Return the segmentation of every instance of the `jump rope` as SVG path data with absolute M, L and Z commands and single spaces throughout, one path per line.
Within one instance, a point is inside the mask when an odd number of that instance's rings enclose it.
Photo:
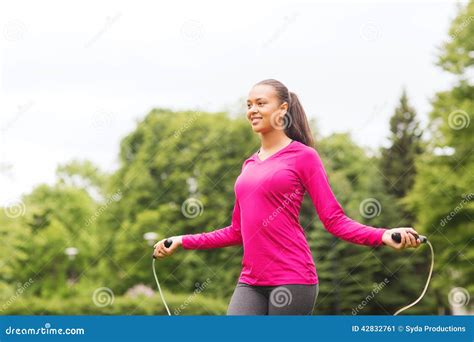
M 418 303 L 422 299 L 426 292 L 428 288 L 434 266 L 434 251 L 432 245 L 428 240 L 426 236 L 410 233 L 416 238 L 414 239 L 419 239 L 421 243 L 425 243 L 429 246 L 431 253 L 431 263 L 429 272 L 427 280 L 424 288 L 421 294 L 415 301 L 408 305 L 403 307 L 394 313 L 393 315 L 396 316 L 402 312 L 412 307 Z M 164 305 L 169 316 L 171 316 L 171 314 L 162 292 L 158 279 L 156 272 L 155 263 L 156 258 L 153 254 L 153 261 L 152 266 L 154 275 L 160 296 Z M 392 233 L 392 240 L 398 243 L 402 242 L 400 233 Z M 165 248 L 169 248 L 173 243 L 172 239 L 167 239 L 164 243 Z

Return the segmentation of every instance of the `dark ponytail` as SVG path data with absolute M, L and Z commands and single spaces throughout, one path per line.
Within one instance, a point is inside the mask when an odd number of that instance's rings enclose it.
M 283 119 L 285 125 L 284 128 L 285 134 L 292 139 L 300 142 L 310 147 L 315 147 L 313 138 L 305 112 L 296 94 L 292 92 L 289 92 L 286 86 L 280 82 L 274 79 L 268 79 L 257 83 L 256 85 L 269 85 L 274 88 L 281 103 L 286 102 L 288 103 L 288 110 Z

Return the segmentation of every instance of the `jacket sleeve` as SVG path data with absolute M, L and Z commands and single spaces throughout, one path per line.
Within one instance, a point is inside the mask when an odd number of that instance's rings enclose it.
M 346 216 L 341 206 L 335 197 L 330 186 L 324 166 L 320 157 L 316 150 L 310 148 L 305 151 L 304 155 L 296 157 L 295 167 L 304 187 L 308 191 L 318 215 L 325 229 L 337 237 L 355 244 L 371 246 L 378 246 L 383 244 L 382 240 L 382 236 L 386 229 L 367 226 L 353 220 Z
M 236 245 L 242 245 L 241 227 L 240 208 L 238 200 L 236 198 L 232 216 L 232 221 L 229 226 L 210 232 L 184 235 L 182 239 L 182 247 L 185 249 L 207 249 L 218 248 Z

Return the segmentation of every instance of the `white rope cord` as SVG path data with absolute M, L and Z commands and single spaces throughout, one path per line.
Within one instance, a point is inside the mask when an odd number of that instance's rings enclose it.
M 428 241 L 426 242 L 430 248 L 431 254 L 431 262 L 429 274 L 425 286 L 421 295 L 412 303 L 404 307 L 403 307 L 396 312 L 395 311 L 394 316 L 396 316 L 400 313 L 414 306 L 415 305 L 422 299 L 426 292 L 428 288 L 431 278 L 434 266 L 434 251 L 432 246 L 430 242 Z M 153 265 L 152 263 L 153 272 L 156 282 L 161 298 L 169 316 L 171 316 L 170 310 L 169 309 L 162 292 L 158 279 L 156 272 L 155 265 L 155 259 L 153 259 Z
M 166 302 L 162 293 L 162 292 L 158 279 L 155 268 L 155 259 L 153 259 L 153 265 L 152 263 L 153 272 L 156 282 L 161 298 L 169 316 L 171 316 L 171 314 Z
M 426 240 L 426 242 L 429 246 L 431 251 L 431 264 L 429 273 L 426 284 L 422 293 L 419 298 L 412 303 L 400 309 L 396 312 L 394 313 L 394 317 L 395 316 L 404 311 L 414 306 L 415 305 L 422 299 L 426 292 L 429 285 L 429 284 L 434 266 L 434 251 L 432 246 L 430 242 Z

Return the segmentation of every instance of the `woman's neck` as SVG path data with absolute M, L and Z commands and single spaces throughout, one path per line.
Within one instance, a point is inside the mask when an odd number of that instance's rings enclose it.
M 261 146 L 260 151 L 269 152 L 271 153 L 272 151 L 277 150 L 289 144 L 292 140 L 285 134 L 283 130 L 273 130 L 271 131 L 260 135 L 261 142 Z

